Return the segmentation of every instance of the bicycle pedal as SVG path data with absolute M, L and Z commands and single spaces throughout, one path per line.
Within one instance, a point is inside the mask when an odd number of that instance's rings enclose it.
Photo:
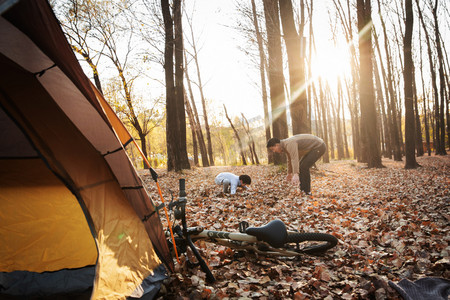
M 249 227 L 249 223 L 245 221 L 241 221 L 239 224 L 239 232 L 241 233 L 245 233 L 246 229 Z

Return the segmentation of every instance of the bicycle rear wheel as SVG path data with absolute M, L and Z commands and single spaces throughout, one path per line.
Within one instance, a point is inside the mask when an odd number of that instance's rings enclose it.
M 323 233 L 305 233 L 289 232 L 285 243 L 285 247 L 291 249 L 295 247 L 296 251 L 308 254 L 320 254 L 331 248 L 333 248 L 338 242 L 337 238 L 332 235 Z

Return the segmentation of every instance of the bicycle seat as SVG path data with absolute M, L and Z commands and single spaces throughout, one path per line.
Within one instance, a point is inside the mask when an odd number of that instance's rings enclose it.
M 245 233 L 254 236 L 259 240 L 266 242 L 273 247 L 278 248 L 283 246 L 287 237 L 287 230 L 285 224 L 280 220 L 274 220 L 263 226 L 259 227 L 250 227 L 246 229 Z

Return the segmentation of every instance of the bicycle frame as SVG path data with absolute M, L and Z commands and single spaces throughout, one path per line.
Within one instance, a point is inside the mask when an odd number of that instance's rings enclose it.
M 265 255 L 278 256 L 298 256 L 302 255 L 301 253 L 281 248 L 276 248 L 271 246 L 267 243 L 263 241 L 260 241 L 254 236 L 243 233 L 206 230 L 203 230 L 200 232 L 191 234 L 191 238 L 194 242 L 199 240 L 203 240 L 207 242 L 210 242 L 238 250 L 249 250 L 256 253 Z M 264 246 L 264 251 L 260 250 L 259 246 Z M 198 226 L 194 229 L 198 230 Z
M 179 225 L 173 226 L 172 231 L 179 237 L 174 239 L 172 247 L 180 248 L 180 253 L 186 252 L 189 246 L 197 260 L 197 263 L 191 263 L 186 255 L 187 263 L 191 266 L 195 266 L 199 265 L 206 274 L 206 280 L 212 283 L 215 279 L 211 271 L 194 244 L 194 242 L 201 240 L 239 250 L 249 250 L 258 254 L 273 256 L 283 256 L 288 257 L 299 256 L 308 253 L 322 252 L 336 245 L 337 239 L 332 235 L 320 233 L 301 233 L 294 231 L 288 231 L 284 223 L 279 220 L 274 220 L 261 227 L 248 227 L 248 222 L 241 222 L 239 225 L 239 232 L 232 232 L 209 230 L 205 230 L 202 226 L 194 227 L 187 227 L 185 208 L 187 202 L 185 188 L 185 179 L 179 179 L 179 186 L 180 190 L 178 200 L 169 202 L 169 210 L 173 210 L 175 219 L 181 220 L 181 228 Z M 325 242 L 328 244 L 314 246 L 307 248 L 300 249 L 299 244 L 306 241 L 321 242 Z M 287 247 L 286 245 L 291 243 L 297 245 L 294 247 Z M 173 242 L 169 238 L 169 244 Z M 165 235 L 169 236 L 168 230 Z

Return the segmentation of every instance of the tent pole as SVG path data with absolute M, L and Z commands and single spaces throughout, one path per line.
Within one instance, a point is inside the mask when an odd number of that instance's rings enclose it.
M 170 220 L 162 193 L 159 184 L 157 180 L 157 175 L 156 173 L 151 166 L 141 149 L 136 142 L 134 138 L 133 137 L 133 141 L 135 145 L 139 151 L 146 164 L 151 171 L 153 171 L 156 176 L 152 176 L 152 177 L 155 182 L 157 186 L 158 191 L 161 200 L 164 205 L 164 209 L 167 221 L 168 221 L 168 225 L 170 232 L 173 244 L 176 257 L 177 261 L 179 264 L 181 263 L 178 255 L 174 236 Z

